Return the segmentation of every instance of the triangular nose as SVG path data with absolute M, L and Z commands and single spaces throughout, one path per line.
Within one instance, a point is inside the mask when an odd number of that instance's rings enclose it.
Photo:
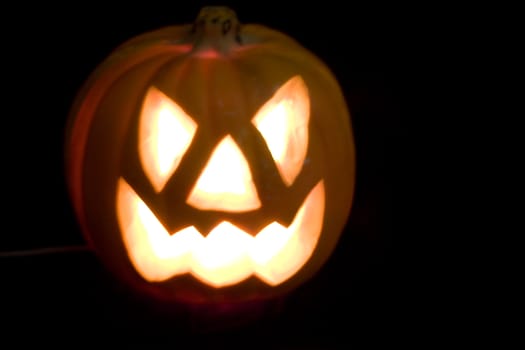
M 229 134 L 219 142 L 195 184 L 186 202 L 190 205 L 201 210 L 213 210 L 233 212 L 243 212 L 258 209 L 261 205 L 251 173 L 248 163 L 242 152 L 231 136 Z

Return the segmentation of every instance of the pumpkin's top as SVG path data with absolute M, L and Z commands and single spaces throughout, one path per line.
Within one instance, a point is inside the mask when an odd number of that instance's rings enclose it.
M 224 53 L 233 47 L 237 46 L 241 43 L 240 34 L 240 24 L 234 11 L 227 7 L 221 6 L 208 6 L 201 9 L 193 25 L 192 33 L 195 35 L 194 46 L 197 51 L 212 49 Z

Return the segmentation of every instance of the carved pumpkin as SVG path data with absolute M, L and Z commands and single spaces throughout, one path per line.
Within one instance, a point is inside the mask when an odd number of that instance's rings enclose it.
M 87 239 L 103 262 L 118 276 L 150 294 L 171 299 L 209 302 L 263 299 L 286 293 L 307 280 L 317 272 L 333 251 L 350 211 L 355 179 L 355 155 L 349 113 L 336 79 L 319 59 L 286 35 L 259 25 L 240 25 L 233 11 L 221 6 L 202 9 L 194 24 L 168 27 L 139 36 L 117 48 L 93 73 L 79 93 L 72 108 L 68 128 L 66 150 L 67 179 L 74 209 Z

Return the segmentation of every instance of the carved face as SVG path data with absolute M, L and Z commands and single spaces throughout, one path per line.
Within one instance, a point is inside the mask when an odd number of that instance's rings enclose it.
M 240 25 L 231 11 L 213 9 L 201 13 L 193 25 L 172 26 L 135 37 L 115 50 L 88 78 L 72 106 L 67 136 L 66 155 L 67 180 L 76 215 L 87 240 L 107 267 L 132 286 L 151 295 L 193 302 L 216 302 L 265 299 L 288 292 L 314 275 L 333 252 L 351 208 L 355 178 L 354 146 L 348 110 L 337 80 L 319 59 L 282 33 L 257 25 Z
M 189 273 L 204 283 L 218 288 L 239 283 L 253 274 L 269 285 L 281 284 L 295 274 L 308 260 L 316 246 L 322 228 L 325 196 L 323 180 L 319 179 L 294 209 L 292 221 L 284 225 L 270 215 L 261 229 L 243 229 L 243 216 L 248 219 L 254 212 L 263 211 L 266 200 L 261 200 L 264 189 L 259 190 L 252 176 L 252 166 L 232 134 L 225 133 L 212 148 L 207 159 L 186 196 L 178 196 L 184 203 L 175 203 L 173 207 L 187 207 L 179 214 L 176 209 L 168 215 L 173 216 L 176 230 L 172 230 L 164 224 L 170 221 L 162 219 L 140 196 L 123 177 L 118 180 L 116 205 L 120 230 L 130 260 L 139 274 L 148 281 L 163 281 L 178 275 Z M 147 92 L 140 114 L 137 146 L 141 166 L 155 193 L 163 196 L 167 184 L 179 168 L 201 127 L 177 103 L 155 87 L 151 87 Z M 269 151 L 258 157 L 270 155 L 283 183 L 281 196 L 285 197 L 303 168 L 308 148 L 310 108 L 308 90 L 300 75 L 290 79 L 260 108 L 247 127 L 252 129 L 262 137 Z M 180 216 L 191 210 L 215 215 L 218 219 L 205 230 L 199 230 L 198 224 L 189 222 Z M 241 225 L 235 222 L 238 217 Z

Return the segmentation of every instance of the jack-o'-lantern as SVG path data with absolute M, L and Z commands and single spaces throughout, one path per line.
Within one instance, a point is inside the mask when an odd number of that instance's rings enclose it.
M 136 37 L 116 49 L 93 73 L 79 93 L 71 111 L 66 148 L 67 179 L 74 209 L 87 240 L 107 267 L 139 289 L 167 299 L 216 302 L 263 299 L 286 293 L 312 277 L 326 261 L 334 249 L 350 211 L 355 181 L 355 155 L 349 113 L 342 93 L 334 76 L 318 58 L 283 33 L 258 25 L 240 25 L 233 11 L 222 6 L 202 9 L 194 24 L 168 27 Z

